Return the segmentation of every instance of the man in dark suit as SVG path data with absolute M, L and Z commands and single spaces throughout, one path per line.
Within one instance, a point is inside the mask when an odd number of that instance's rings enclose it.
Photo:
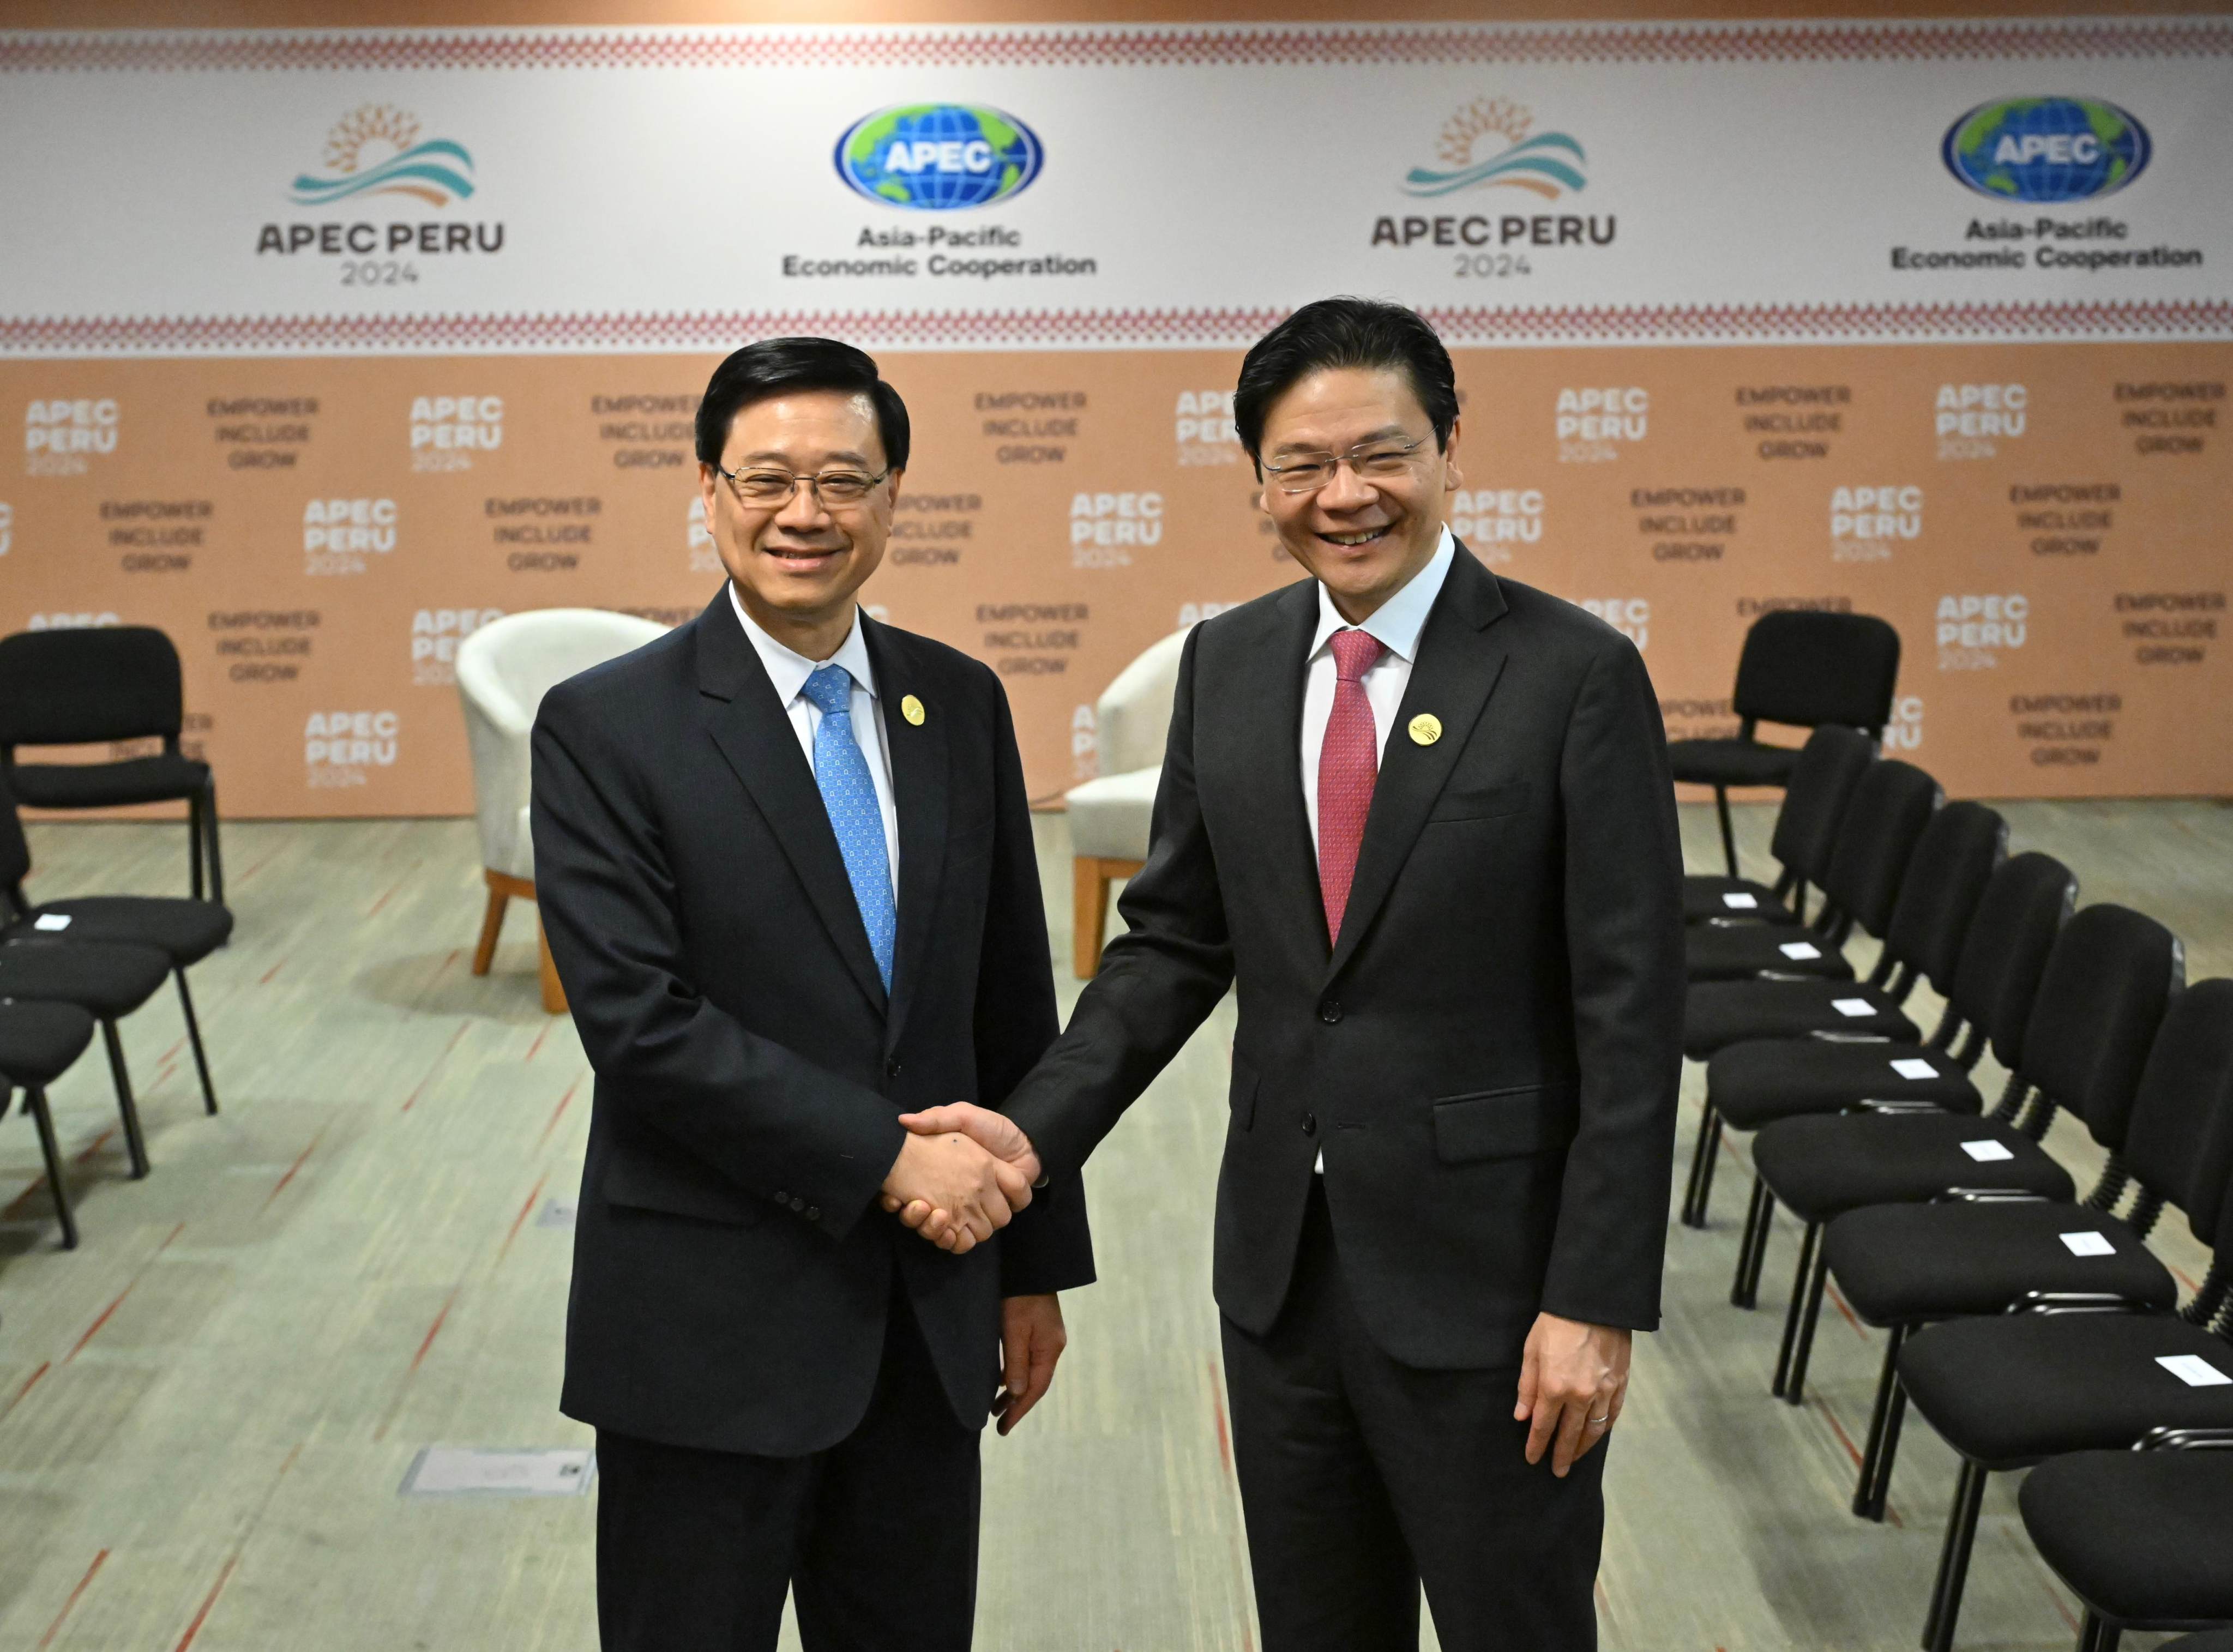
M 904 1108 L 959 1096 L 998 1104 L 1049 1044 L 1057 1025 L 1047 937 L 1021 769 L 1004 690 L 986 667 L 857 612 L 853 596 L 881 560 L 909 441 L 906 408 L 862 352 L 827 340 L 784 339 L 739 349 L 712 375 L 696 424 L 706 520 L 732 578 L 695 622 L 557 686 L 543 700 L 533 738 L 536 884 L 550 946 L 597 1081 L 577 1223 L 563 1409 L 597 1428 L 599 1609 L 603 1647 L 631 1652 L 774 1649 L 787 1589 L 810 1652 L 967 1649 L 973 1623 L 980 1428 L 990 1408 L 1006 1434 L 1045 1391 L 1064 1342 L 1058 1291 L 1093 1278 L 1082 1189 L 1068 1172 L 1039 1190 L 967 1136 L 911 1134 L 897 1122 Z M 878 1207 L 881 1195 L 952 1209 L 951 1254 L 921 1246 Z
M 1683 1004 L 1678 842 L 1659 712 L 1637 649 L 1581 608 L 1487 571 L 1442 525 L 1443 496 L 1459 485 L 1457 404 L 1450 359 L 1423 320 L 1396 306 L 1338 298 L 1300 309 L 1248 353 L 1234 413 L 1284 545 L 1315 577 L 1200 624 L 1183 652 L 1149 859 L 1121 902 L 1127 923 L 1059 1042 L 997 1114 L 960 1105 L 916 1116 L 910 1128 L 967 1129 L 1032 1176 L 1069 1177 L 1236 979 L 1240 1003 L 1214 1262 L 1238 1457 L 1266 1652 L 1416 1649 L 1422 1582 L 1444 1649 L 1555 1652 L 1594 1646 L 1604 1441 L 1623 1405 L 1632 1332 L 1657 1323 Z M 950 1243 L 944 1215 L 926 1202 L 901 1205 L 902 1220 Z

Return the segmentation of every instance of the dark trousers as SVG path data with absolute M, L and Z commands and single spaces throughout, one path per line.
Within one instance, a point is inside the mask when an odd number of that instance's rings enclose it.
M 1602 1443 L 1562 1480 L 1523 1457 L 1528 1425 L 1514 1421 L 1517 1370 L 1426 1370 L 1401 1365 L 1379 1350 L 1357 1317 L 1344 1284 L 1322 1187 L 1314 1187 L 1290 1298 L 1269 1333 L 1258 1338 L 1225 1321 L 1223 1342 L 1236 1452 L 1265 1652 L 1416 1652 L 1422 1583 L 1445 1652 L 1588 1652 L 1597 1645 L 1593 1593 L 1602 1537 Z
M 967 1652 L 974 1618 L 980 1496 L 979 1434 L 956 1421 L 905 1298 L 895 1293 L 877 1386 L 861 1425 L 837 1447 L 806 1457 L 772 1459 L 673 1446 L 598 1431 L 597 1591 L 603 1652 L 774 1652 L 787 1590 L 793 1593 L 801 1639 L 809 1652 Z

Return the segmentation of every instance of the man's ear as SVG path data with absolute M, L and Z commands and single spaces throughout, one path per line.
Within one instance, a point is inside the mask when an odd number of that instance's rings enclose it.
M 1442 446 L 1442 455 L 1445 465 L 1445 492 L 1455 491 L 1464 485 L 1457 460 L 1461 420 L 1459 416 L 1454 415 L 1449 434 Z

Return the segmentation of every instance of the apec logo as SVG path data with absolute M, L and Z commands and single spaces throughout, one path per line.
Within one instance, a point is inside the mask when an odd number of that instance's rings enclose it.
M 1941 154 L 1950 172 L 1969 189 L 1998 200 L 2034 203 L 2071 203 L 2108 195 L 2126 185 L 2144 170 L 2152 154 L 2152 140 L 2139 121 L 2119 107 L 2094 97 L 2054 96 L 2002 99 L 1979 106 L 1956 120 L 1943 138 Z
M 1019 120 L 986 105 L 924 102 L 891 107 L 864 116 L 839 138 L 833 158 L 839 175 L 855 192 L 871 200 L 910 210 L 940 211 L 969 209 L 1007 200 L 1028 187 L 1040 172 L 1044 153 L 1038 136 Z

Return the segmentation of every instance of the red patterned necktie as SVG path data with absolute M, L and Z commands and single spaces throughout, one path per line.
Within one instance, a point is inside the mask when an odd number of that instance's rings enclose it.
M 1342 629 L 1329 638 L 1338 673 L 1331 710 L 1322 745 L 1318 779 L 1318 865 L 1330 945 L 1338 941 L 1377 775 L 1378 743 L 1372 710 L 1361 680 L 1384 652 L 1384 645 L 1364 630 Z

